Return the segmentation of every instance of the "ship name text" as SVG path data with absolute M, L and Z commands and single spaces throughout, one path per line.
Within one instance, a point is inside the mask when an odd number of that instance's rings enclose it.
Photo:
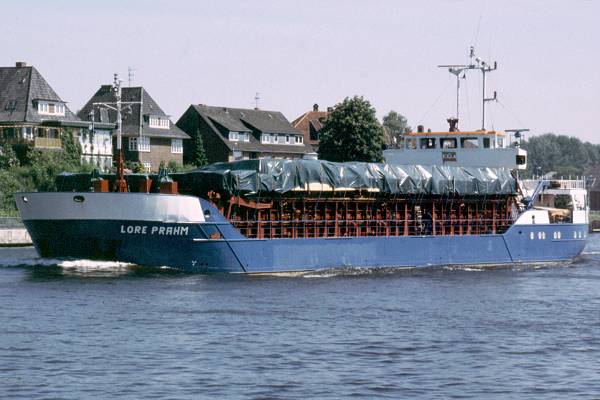
M 174 236 L 187 236 L 189 227 L 179 226 L 157 226 L 135 225 L 121 225 L 120 229 L 120 233 L 125 234 L 151 235 Z

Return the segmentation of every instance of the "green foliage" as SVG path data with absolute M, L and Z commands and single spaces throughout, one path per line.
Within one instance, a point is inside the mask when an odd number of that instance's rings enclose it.
M 0 216 L 16 216 L 18 214 L 14 200 L 14 194 L 18 192 L 32 190 L 34 187 L 30 179 L 27 179 L 21 176 L 21 172 L 19 167 L 14 167 L 10 170 L 0 169 Z
M 81 163 L 82 150 L 80 145 L 78 141 L 74 136 L 72 130 L 68 127 L 63 133 L 61 141 L 63 152 L 64 161 L 68 164 L 75 166 L 79 166 Z
M 384 142 L 383 128 L 377 120 L 375 110 L 368 101 L 361 96 L 355 96 L 351 98 L 345 98 L 343 102 L 337 104 L 329 115 L 327 122 L 320 134 L 320 141 L 318 153 L 320 159 L 339 162 L 350 161 L 379 162 L 383 160 L 382 146 Z
M 200 131 L 198 130 L 194 136 L 193 134 L 192 141 L 192 148 L 191 163 L 197 167 L 201 167 L 209 163 L 206 155 L 206 151 Z
M 536 174 L 544 174 L 555 171 L 557 176 L 573 176 L 586 174 L 588 170 L 600 163 L 600 145 L 594 145 L 588 142 L 583 143 L 578 138 L 561 135 L 557 135 L 550 133 L 537 136 L 533 136 L 522 143 L 522 147 L 528 151 L 528 164 L 527 168 L 529 175 Z
M 7 144 L 0 147 L 0 170 L 4 169 L 5 170 L 19 165 L 19 161 L 11 145 Z
M 411 131 L 411 127 L 408 125 L 407 118 L 393 110 L 391 110 L 388 114 L 383 117 L 383 126 L 387 137 L 386 140 L 389 144 L 400 143 L 401 141 L 401 135 L 406 132 Z
M 62 150 L 40 150 L 29 147 L 20 149 L 21 164 L 15 155 L 3 149 L 0 159 L 0 207 L 0 215 L 16 215 L 16 210 L 13 198 L 16 192 L 25 191 L 56 191 L 55 177 L 62 172 L 82 172 L 91 170 L 93 167 L 89 165 L 81 165 L 81 148 L 70 130 L 67 130 L 62 138 Z

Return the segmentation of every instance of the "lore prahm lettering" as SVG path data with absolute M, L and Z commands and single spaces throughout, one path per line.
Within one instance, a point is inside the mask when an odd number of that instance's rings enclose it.
M 184 226 L 157 226 L 135 225 L 120 225 L 120 234 L 147 235 L 172 236 L 184 236 L 188 235 L 188 227 Z

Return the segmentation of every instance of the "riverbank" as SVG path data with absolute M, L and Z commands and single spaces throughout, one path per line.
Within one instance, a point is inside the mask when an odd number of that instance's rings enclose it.
M 0 247 L 21 246 L 27 246 L 32 245 L 32 241 L 30 236 L 25 228 L 11 228 L 9 229 L 0 229 Z

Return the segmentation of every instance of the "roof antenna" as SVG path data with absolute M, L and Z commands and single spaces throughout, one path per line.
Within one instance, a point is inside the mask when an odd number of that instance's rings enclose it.
M 132 85 L 133 77 L 135 76 L 134 71 L 136 71 L 136 68 L 135 68 L 128 66 L 128 86 L 131 87 Z
M 259 105 L 260 95 L 257 91 L 254 98 L 255 102 L 255 110 L 259 110 Z
M 482 125 L 481 130 L 485 130 L 485 113 L 486 103 L 492 101 L 497 101 L 497 92 L 494 92 L 494 96 L 490 98 L 486 98 L 486 74 L 497 69 L 497 62 L 493 61 L 493 66 L 486 62 L 475 55 L 475 50 L 473 46 L 471 46 L 469 55 L 470 61 L 468 65 L 440 65 L 437 67 L 443 67 L 448 68 L 449 72 L 457 76 L 457 114 L 456 118 L 458 119 L 458 115 L 459 107 L 458 108 L 460 78 L 465 78 L 463 71 L 476 69 L 482 71 Z M 463 76 L 461 77 L 461 72 Z

